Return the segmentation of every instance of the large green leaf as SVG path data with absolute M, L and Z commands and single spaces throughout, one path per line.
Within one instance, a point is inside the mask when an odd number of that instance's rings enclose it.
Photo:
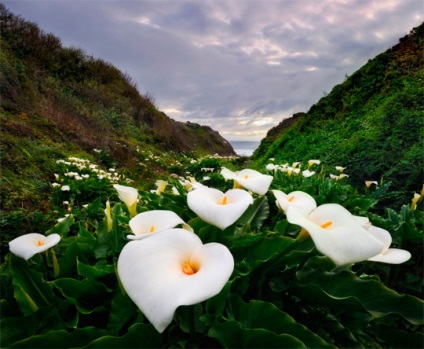
M 381 324 L 379 324 L 374 330 L 379 340 L 388 343 L 389 347 L 396 348 L 423 348 L 424 340 L 424 336 L 422 331 L 418 331 L 414 333 L 408 332 Z
M 77 306 L 78 310 L 83 314 L 88 314 L 94 311 L 98 311 L 102 312 L 106 311 L 109 306 L 110 293 L 106 286 L 102 283 L 87 279 L 81 281 L 69 278 L 64 278 L 53 281 L 52 283 L 61 293 L 64 297 Z
M 408 295 L 401 295 L 385 286 L 381 282 L 369 277 L 358 278 L 354 273 L 347 271 L 337 273 L 306 267 L 297 273 L 298 280 L 294 288 L 301 292 L 307 301 L 309 297 L 311 302 L 317 305 L 325 305 L 342 309 L 353 308 L 360 310 L 361 307 L 377 318 L 392 313 L 398 314 L 413 324 L 423 324 L 424 312 L 424 302 L 418 298 Z
M 343 206 L 347 209 L 353 213 L 357 211 L 366 211 L 368 210 L 377 204 L 378 200 L 369 197 L 361 196 L 357 195 L 359 196 L 353 197 L 352 197 L 345 202 Z
M 46 230 L 46 235 L 49 235 L 54 233 L 58 234 L 63 238 L 67 237 L 71 226 L 75 221 L 74 216 L 71 214 L 64 219 L 58 223 L 52 228 L 47 231 Z
M 131 318 L 135 316 L 137 308 L 132 300 L 125 294 L 119 289 L 117 289 L 111 303 L 110 309 L 109 322 L 107 328 L 112 334 L 117 335 L 127 324 Z
M 15 343 L 9 348 L 72 348 L 85 347 L 90 342 L 96 338 L 102 337 L 107 334 L 107 331 L 99 329 L 95 327 L 87 327 L 85 328 L 77 329 L 72 332 L 68 332 L 64 330 L 60 330 L 50 331 L 45 334 L 33 336 L 27 339 Z
M 3 348 L 9 347 L 12 344 L 17 341 L 28 337 L 32 334 L 31 328 L 36 328 L 39 320 L 37 316 L 29 316 L 25 317 L 2 318 L 0 321 L 1 334 L 0 339 L 0 346 Z
M 227 348 L 307 348 L 307 346 L 301 341 L 287 334 L 282 334 L 278 335 L 271 331 L 260 328 L 245 328 L 240 322 L 233 320 L 227 320 L 223 322 L 215 322 L 208 333 L 209 336 L 218 340 L 220 344 Z
M 30 268 L 27 262 L 19 258 L 13 256 L 10 260 L 11 264 L 10 264 L 13 277 L 14 296 L 21 310 L 24 315 L 30 315 L 37 311 L 39 308 L 47 306 L 54 302 L 56 298 L 53 292 L 52 286 L 43 280 L 43 277 L 41 273 L 37 272 Z
M 86 346 L 86 348 L 156 348 L 164 347 L 163 346 L 165 342 L 165 337 L 157 332 L 152 325 L 148 325 L 137 323 L 129 328 L 128 332 L 124 335 L 119 337 L 111 336 L 104 336 L 93 341 Z
M 270 210 L 269 209 L 269 205 L 266 196 L 263 196 L 255 199 L 252 205 L 250 205 L 243 215 L 240 217 L 236 223 L 238 226 L 248 224 L 252 227 L 257 228 L 261 228 L 264 222 L 269 215 Z
M 296 338 L 310 348 L 334 348 L 334 346 L 328 343 L 305 327 L 305 326 L 296 322 L 291 316 L 279 309 L 271 303 L 257 300 L 253 300 L 248 303 L 244 303 L 239 297 L 232 297 L 229 303 L 229 310 L 233 319 L 243 324 L 243 327 L 254 329 L 265 329 L 278 335 L 287 334 Z

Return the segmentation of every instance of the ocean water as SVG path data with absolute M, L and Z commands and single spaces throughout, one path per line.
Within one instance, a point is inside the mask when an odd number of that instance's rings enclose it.
M 260 144 L 260 141 L 229 141 L 238 156 L 251 156 L 256 149 L 257 149 Z

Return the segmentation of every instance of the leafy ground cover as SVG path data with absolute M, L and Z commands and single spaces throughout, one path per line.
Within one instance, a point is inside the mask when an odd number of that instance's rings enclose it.
M 391 182 L 391 186 L 399 196 L 385 199 L 385 205 L 395 207 L 400 202 L 406 201 L 423 179 L 424 143 L 423 64 L 424 25 L 422 24 L 400 39 L 398 44 L 373 58 L 325 95 L 305 113 L 299 113 L 286 120 L 269 132 L 253 155 L 256 162 L 261 166 L 265 166 L 270 156 L 278 161 L 307 161 L 318 157 L 328 166 L 344 165 L 356 175 L 350 179 L 358 187 L 367 180 L 383 180 Z
M 48 186 L 52 209 L 46 214 L 39 213 L 38 224 L 34 222 L 33 231 L 49 237 L 58 234 L 60 242 L 26 260 L 8 251 L 8 242 L 22 233 L 19 229 L 19 219 L 9 221 L 2 233 L 3 262 L 1 268 L 1 346 L 15 348 L 46 348 L 69 347 L 82 348 L 151 347 L 313 347 L 393 347 L 402 348 L 421 347 L 423 338 L 422 263 L 423 203 L 421 188 L 416 188 L 417 194 L 399 205 L 399 210 L 382 207 L 381 202 L 392 195 L 389 183 L 370 183 L 355 187 L 350 184 L 354 174 L 343 168 L 331 168 L 322 163 L 279 165 L 271 163 L 259 171 L 273 178 L 265 193 L 260 195 L 250 191 L 252 202 L 235 222 L 221 229 L 199 217 L 188 204 L 187 197 L 194 191 L 207 187 L 217 189 L 224 193 L 241 185 L 236 180 L 225 178 L 221 169 L 240 170 L 242 159 L 213 156 L 197 158 L 189 154 L 181 156 L 169 152 L 160 156 L 138 148 L 140 163 L 136 173 L 121 172 L 119 168 L 100 166 L 96 160 L 73 157 L 57 161 Z M 234 260 L 234 267 L 228 280 L 217 294 L 194 304 L 179 306 L 163 332 L 158 332 L 149 320 L 151 315 L 140 310 L 129 296 L 118 272 L 121 254 L 134 234 L 128 202 L 115 188 L 116 184 L 136 188 L 136 214 L 160 210 L 173 212 L 188 226 L 203 244 L 217 243 L 227 247 Z M 356 216 L 367 217 L 372 224 L 390 232 L 393 247 L 408 250 L 412 257 L 403 264 L 387 264 L 365 261 L 339 266 L 317 250 L 314 240 L 308 238 L 299 226 L 290 222 L 277 203 L 274 189 L 287 193 L 300 190 L 314 198 L 318 207 L 329 203 L 340 205 Z M 167 286 L 166 272 L 157 269 L 154 277 Z M 169 171 L 153 173 L 157 163 Z M 133 179 L 150 178 L 143 186 Z M 160 236 L 160 231 L 140 242 Z M 139 255 L 140 263 L 147 255 Z

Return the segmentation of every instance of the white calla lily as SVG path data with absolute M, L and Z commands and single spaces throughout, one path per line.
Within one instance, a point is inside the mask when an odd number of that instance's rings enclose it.
M 277 201 L 277 205 L 285 214 L 289 207 L 297 207 L 304 210 L 306 213 L 310 213 L 314 209 L 317 207 L 316 201 L 313 197 L 306 193 L 301 191 L 295 191 L 288 194 L 278 190 L 271 190 Z
M 274 171 L 279 169 L 279 166 L 271 163 L 270 163 L 266 165 L 266 170 L 270 171 Z
M 155 183 L 157 187 L 156 191 L 155 191 L 157 195 L 161 195 L 165 190 L 168 184 L 168 182 L 163 180 L 157 180 Z
M 246 169 L 236 172 L 237 176 L 235 179 L 238 183 L 246 189 L 250 191 L 259 195 L 264 195 L 268 190 L 271 183 L 273 179 L 273 176 L 263 174 L 257 171 L 249 169 Z
M 355 217 L 350 212 L 340 205 L 336 204 L 324 204 L 316 208 L 309 215 L 302 210 L 296 207 L 289 207 L 286 213 L 289 222 L 300 226 L 306 230 L 313 240 L 318 250 L 329 258 L 338 266 L 363 261 L 380 254 L 384 248 L 384 244 L 377 238 L 368 232 Z
M 113 187 L 117 190 L 119 198 L 124 202 L 128 209 L 131 217 L 134 217 L 136 214 L 136 210 L 138 195 L 138 190 L 135 188 L 127 186 L 120 185 L 118 184 L 114 184 Z
M 307 178 L 312 176 L 316 173 L 315 171 L 305 170 L 303 171 L 302 172 L 303 177 Z
M 214 296 L 220 292 L 232 274 L 234 267 L 234 259 L 226 246 L 218 243 L 210 243 L 203 245 L 200 239 L 197 235 L 182 229 L 170 229 L 154 235 L 148 239 L 129 242 L 123 249 L 118 259 L 118 273 L 123 286 L 130 297 L 160 334 L 171 323 L 175 311 L 179 306 L 197 304 Z
M 365 184 L 367 188 L 370 188 L 371 185 L 374 184 L 377 186 L 378 186 L 378 182 L 376 181 L 365 181 Z
M 253 202 L 253 198 L 247 191 L 240 189 L 231 189 L 224 193 L 217 189 L 204 187 L 189 192 L 187 196 L 187 201 L 189 208 L 199 216 L 202 220 L 223 230 L 224 229 L 237 221 L 246 210 Z
M 371 224 L 368 217 L 362 216 L 355 216 L 354 214 L 354 217 L 359 224 L 365 229 L 368 230 L 371 225 Z
M 224 177 L 225 180 L 233 179 L 238 176 L 236 174 L 236 173 L 224 167 L 221 170 L 220 174 Z
M 136 216 L 129 221 L 129 225 L 134 235 L 127 235 L 127 238 L 133 240 L 137 240 L 145 238 L 150 236 L 154 233 L 173 228 L 180 224 L 185 225 L 185 223 L 175 212 L 166 210 L 151 210 L 153 211 L 148 211 L 137 214 Z
M 60 236 L 57 234 L 53 234 L 46 236 L 36 233 L 25 234 L 14 239 L 9 242 L 9 246 L 10 252 L 21 258 L 27 260 L 36 254 L 45 251 L 50 248 L 56 245 L 60 240 Z
M 109 200 L 106 203 L 106 207 L 104 211 L 105 212 L 107 225 L 108 232 L 112 231 L 113 227 L 113 221 L 112 217 L 111 208 Z
M 308 167 L 310 167 L 315 164 L 316 165 L 320 165 L 321 161 L 316 159 L 312 159 L 308 161 Z
M 368 258 L 369 261 L 380 262 L 391 264 L 399 264 L 405 262 L 411 258 L 411 253 L 406 250 L 394 248 L 389 248 L 392 242 L 392 238 L 390 233 L 382 228 L 376 227 L 372 225 L 368 227 L 368 232 L 370 233 L 384 244 L 383 251 L 375 256 Z
M 411 210 L 415 210 L 416 209 L 416 205 L 419 200 L 420 200 L 421 196 L 420 194 L 416 193 L 414 193 L 414 196 L 411 201 L 412 201 L 411 206 Z
M 264 195 L 268 190 L 271 183 L 273 179 L 273 176 L 263 174 L 257 171 L 250 169 L 245 169 L 240 171 L 234 172 L 225 168 L 221 169 L 221 175 L 227 180 L 232 179 L 238 183 L 239 185 L 248 190 L 259 195 Z

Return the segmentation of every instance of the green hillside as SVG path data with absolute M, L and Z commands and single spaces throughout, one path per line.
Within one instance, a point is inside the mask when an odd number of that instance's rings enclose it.
M 424 25 L 414 29 L 395 46 L 380 54 L 350 76 L 341 84 L 335 86 L 329 94 L 322 98 L 305 113 L 296 114 L 291 118 L 284 120 L 277 126 L 269 131 L 252 157 L 259 168 L 269 162 L 269 158 L 274 158 L 276 163 L 300 161 L 304 163 L 311 159 L 321 159 L 328 172 L 338 173 L 333 166 L 345 166 L 349 181 L 356 185 L 363 185 L 365 180 L 392 182 L 391 190 L 396 190 L 410 197 L 410 191 L 420 191 L 423 183 L 424 145 L 423 129 L 424 125 L 423 57 Z
M 0 3 L 1 36 L 0 41 L 0 77 L 1 93 L 0 100 L 1 140 L 1 174 L 0 189 L 2 193 L 2 209 L 7 211 L 18 206 L 39 205 L 38 194 L 44 192 L 49 183 L 56 160 L 72 156 L 81 156 L 99 161 L 103 165 L 133 171 L 140 161 L 137 147 L 158 155 L 170 150 L 180 153 L 235 155 L 231 145 L 216 132 L 209 127 L 191 123 L 177 122 L 156 109 L 152 95 L 140 94 L 132 78 L 104 60 L 89 56 L 77 48 L 65 48 L 56 36 L 44 32 L 37 26 L 10 12 Z M 158 164 L 152 171 L 163 171 Z

